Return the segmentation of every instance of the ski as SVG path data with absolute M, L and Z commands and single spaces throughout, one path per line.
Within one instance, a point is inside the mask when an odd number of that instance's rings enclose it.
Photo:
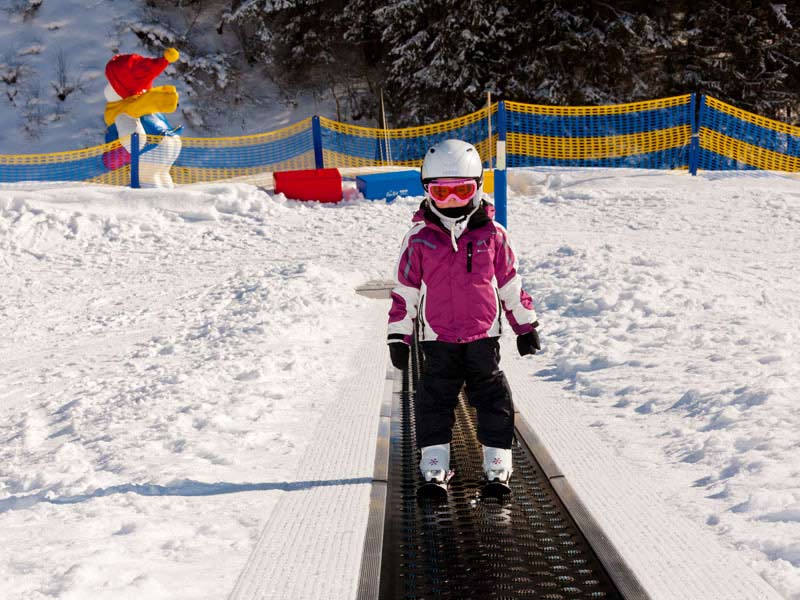
M 443 481 L 439 482 L 435 481 L 427 481 L 422 483 L 417 490 L 417 498 L 420 500 L 443 501 L 447 499 L 449 481 L 451 480 L 454 475 L 454 471 L 448 471 Z
M 511 488 L 508 482 L 502 482 L 498 480 L 494 480 L 485 482 L 483 490 L 485 496 L 487 496 L 499 498 L 507 496 L 511 493 Z

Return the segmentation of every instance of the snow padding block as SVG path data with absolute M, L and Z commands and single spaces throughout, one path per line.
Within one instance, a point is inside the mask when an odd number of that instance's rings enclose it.
M 386 173 L 381 173 L 357 176 L 356 181 L 358 190 L 369 200 L 379 200 L 384 199 L 389 202 L 399 196 L 424 196 L 419 170 L 406 170 Z
M 338 169 L 321 169 L 274 172 L 275 192 L 284 194 L 287 198 L 295 200 L 329 202 L 338 202 L 342 200 L 342 178 Z

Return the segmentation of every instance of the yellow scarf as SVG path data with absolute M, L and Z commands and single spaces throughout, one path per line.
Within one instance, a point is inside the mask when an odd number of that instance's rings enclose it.
M 104 115 L 105 122 L 107 126 L 111 125 L 120 113 L 124 113 L 134 118 L 153 113 L 170 113 L 176 110 L 178 103 L 178 94 L 175 87 L 170 85 L 165 85 L 152 88 L 138 95 L 128 97 L 118 101 L 107 103 Z

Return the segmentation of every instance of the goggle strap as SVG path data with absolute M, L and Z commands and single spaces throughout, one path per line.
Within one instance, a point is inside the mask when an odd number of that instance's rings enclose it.
M 421 179 L 422 184 L 424 189 L 427 189 L 427 187 L 430 183 L 435 181 L 439 179 L 447 179 L 443 177 L 439 177 L 437 178 L 431 178 Z M 474 178 L 470 177 L 458 178 L 454 177 L 451 179 L 470 179 L 476 182 L 478 187 L 482 184 L 483 178 L 483 174 L 480 175 L 482 176 Z

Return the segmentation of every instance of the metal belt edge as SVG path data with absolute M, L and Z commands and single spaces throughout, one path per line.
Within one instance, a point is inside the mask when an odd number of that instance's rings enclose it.
M 519 412 L 515 412 L 515 424 L 518 440 L 527 447 L 549 480 L 559 498 L 580 531 L 593 549 L 612 581 L 626 600 L 652 600 L 631 568 L 627 564 L 618 550 L 575 491 L 542 441 Z
M 391 425 L 393 405 L 396 397 L 401 393 L 402 382 L 395 369 L 389 365 L 383 393 L 377 437 L 374 468 L 370 496 L 370 504 L 356 600 L 375 600 L 379 599 L 381 567 L 388 485 Z

